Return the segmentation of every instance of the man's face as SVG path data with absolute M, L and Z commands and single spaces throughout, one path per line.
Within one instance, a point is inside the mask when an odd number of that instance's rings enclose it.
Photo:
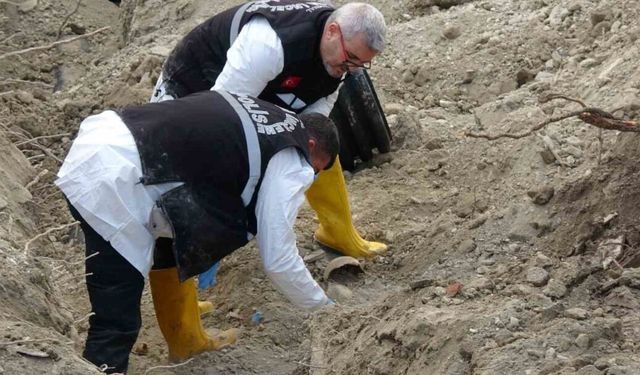
M 310 155 L 311 164 L 316 174 L 325 169 L 328 165 L 332 158 L 326 153 L 321 150 L 318 146 L 316 141 L 313 137 L 308 140 L 309 153 Z
M 358 69 L 363 66 L 368 66 L 376 55 L 377 51 L 370 49 L 367 45 L 366 38 L 363 33 L 356 34 L 349 39 L 345 39 L 340 27 L 336 22 L 332 22 L 326 25 L 321 41 L 320 50 L 324 66 L 328 73 L 335 78 L 340 78 L 348 71 Z

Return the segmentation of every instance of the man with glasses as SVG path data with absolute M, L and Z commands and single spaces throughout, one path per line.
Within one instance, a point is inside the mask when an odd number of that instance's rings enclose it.
M 151 98 L 152 102 L 169 100 L 206 90 L 223 90 L 237 94 L 255 96 L 299 114 L 316 112 L 328 117 L 338 96 L 338 88 L 347 73 L 355 69 L 369 69 L 372 59 L 385 48 L 386 25 L 382 14 L 373 6 L 363 3 L 348 3 L 336 9 L 322 1 L 281 0 L 251 1 L 217 14 L 193 29 L 179 42 L 166 61 Z M 340 164 L 337 160 L 331 169 L 321 172 L 306 194 L 308 201 L 318 215 L 320 225 L 315 234 L 316 241 L 346 255 L 358 257 L 371 257 L 386 250 L 386 244 L 364 240 L 353 226 L 345 183 Z

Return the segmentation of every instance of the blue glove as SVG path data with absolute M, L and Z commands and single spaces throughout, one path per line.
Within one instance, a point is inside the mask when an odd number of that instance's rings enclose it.
M 210 269 L 202 273 L 198 277 L 198 289 L 206 289 L 212 287 L 216 284 L 216 276 L 219 266 L 220 262 L 216 262 Z

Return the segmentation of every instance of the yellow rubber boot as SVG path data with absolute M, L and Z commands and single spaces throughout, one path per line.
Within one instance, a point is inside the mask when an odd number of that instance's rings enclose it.
M 169 353 L 169 361 L 174 362 L 181 362 L 197 354 L 207 351 L 216 350 L 236 342 L 237 336 L 237 329 L 232 329 L 222 332 L 214 337 L 210 337 L 205 331 L 200 320 L 200 308 L 198 303 L 195 283 L 192 278 L 180 284 L 176 267 L 158 270 L 152 270 L 149 275 L 151 289 L 157 320 L 161 331 L 168 345 Z
M 363 240 L 353 225 L 345 182 L 341 166 L 337 158 L 335 163 L 329 170 L 321 171 L 312 186 L 306 191 L 306 196 L 311 206 L 317 213 L 320 225 L 315 234 L 315 239 L 321 244 L 348 256 L 357 257 L 371 257 L 379 254 L 387 250 L 387 246 L 382 243 Z
M 208 301 L 198 301 L 198 307 L 199 315 L 204 315 L 204 314 L 212 312 L 214 309 L 214 307 L 212 303 Z

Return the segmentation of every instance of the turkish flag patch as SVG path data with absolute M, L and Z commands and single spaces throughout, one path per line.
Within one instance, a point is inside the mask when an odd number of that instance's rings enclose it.
M 302 77 L 298 76 L 288 76 L 282 81 L 281 86 L 282 88 L 291 89 L 296 88 L 299 84 L 302 79 Z

